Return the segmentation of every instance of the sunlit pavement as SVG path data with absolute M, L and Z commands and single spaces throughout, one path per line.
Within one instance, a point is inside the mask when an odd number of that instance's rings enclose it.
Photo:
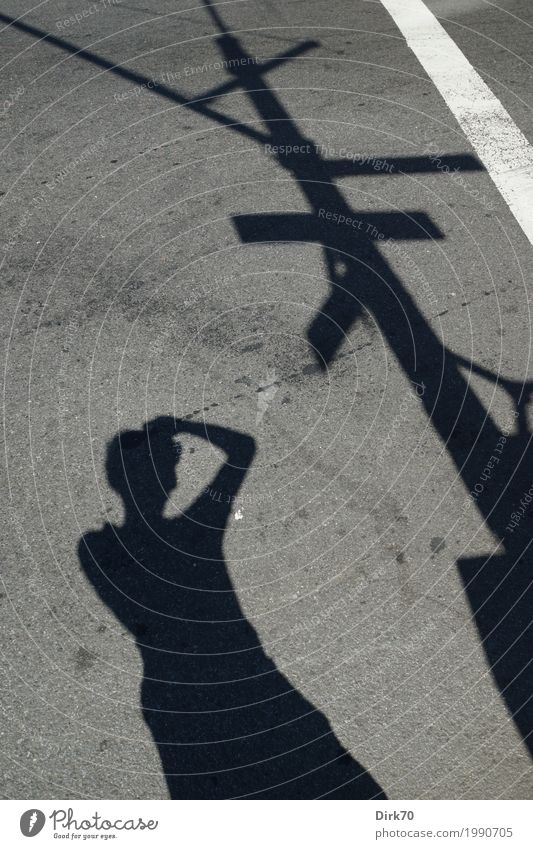
M 256 456 L 229 512 L 224 541 L 225 561 L 242 609 L 277 668 L 328 721 L 339 742 L 391 798 L 531 798 L 532 771 L 521 720 L 482 643 L 484 620 L 474 617 L 465 584 L 466 562 L 503 554 L 497 529 L 512 522 L 513 503 L 499 505 L 498 523 L 485 501 L 506 440 L 532 426 L 521 384 L 530 378 L 530 315 L 531 245 L 452 114 L 380 1 L 231 2 L 193 8 L 184 2 L 49 2 L 31 9 L 25 0 L 2 2 L 2 211 L 0 236 L 6 353 L 4 396 L 7 475 L 3 535 L 1 792 L 5 798 L 164 798 L 168 793 L 156 747 L 140 710 L 142 660 L 133 638 L 89 583 L 76 553 L 82 535 L 124 521 L 123 506 L 105 476 L 106 447 L 114 435 L 166 414 L 239 431 L 255 439 Z M 531 9 L 528 1 L 434 0 L 427 4 L 531 144 Z M 220 448 L 190 433 L 183 436 L 176 485 L 163 515 L 178 517 L 211 484 L 224 457 Z M 430 398 L 460 399 L 465 388 L 494 425 L 466 474 L 459 471 L 485 422 L 479 413 L 461 422 L 462 448 L 446 439 Z M 528 514 L 517 509 L 512 540 L 527 533 Z M 437 356 L 451 351 L 456 385 Z M 327 306 L 332 292 L 343 291 L 340 302 Z M 520 493 L 533 483 L 523 471 Z

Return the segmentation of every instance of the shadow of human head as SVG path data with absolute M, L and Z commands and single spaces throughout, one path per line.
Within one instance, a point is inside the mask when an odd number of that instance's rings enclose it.
M 109 486 L 122 497 L 126 512 L 126 521 L 137 519 L 139 514 L 145 519 L 160 517 L 171 492 L 177 485 L 176 467 L 181 455 L 181 444 L 176 440 L 177 422 L 171 417 L 160 417 L 146 423 L 140 430 L 130 430 L 118 432 L 108 445 L 106 460 L 106 470 Z

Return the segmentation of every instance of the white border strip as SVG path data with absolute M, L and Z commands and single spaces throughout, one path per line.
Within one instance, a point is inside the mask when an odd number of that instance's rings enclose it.
M 435 800 L 402 801 L 338 800 L 334 802 L 307 800 L 186 801 L 176 800 L 82 800 L 0 800 L 3 846 L 40 849 L 74 845 L 79 847 L 160 849 L 288 849 L 292 847 L 310 849 L 386 849 L 521 849 L 531 849 L 533 837 L 532 819 L 533 805 L 530 801 L 478 800 L 439 801 Z M 35 843 L 27 840 L 31 821 Z
M 433 82 L 458 122 L 529 241 L 533 244 L 533 148 L 500 102 L 422 0 L 381 0 L 413 52 Z

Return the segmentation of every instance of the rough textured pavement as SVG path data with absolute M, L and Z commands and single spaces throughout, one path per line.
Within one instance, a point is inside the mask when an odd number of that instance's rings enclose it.
M 507 666 L 491 671 L 498 645 L 491 643 L 491 601 L 474 617 L 464 578 L 474 559 L 502 553 L 498 528 L 508 526 L 516 499 L 532 485 L 523 464 L 516 493 L 503 504 L 468 496 L 477 483 L 496 492 L 496 433 L 526 450 L 531 421 L 520 389 L 531 373 L 529 296 L 532 249 L 436 90 L 379 1 L 226 2 L 216 6 L 233 36 L 222 36 L 207 8 L 169 0 L 47 2 L 33 7 L 24 0 L 1 3 L 2 148 L 1 219 L 6 467 L 1 603 L 1 794 L 6 798 L 167 798 L 169 791 L 156 745 L 141 710 L 145 633 L 132 633 L 78 557 L 81 538 L 91 531 L 98 539 L 125 521 L 125 506 L 105 475 L 106 450 L 114 435 L 166 415 L 236 431 L 255 440 L 255 454 L 240 489 L 231 489 L 223 548 L 234 597 L 265 655 L 318 715 L 343 756 L 363 765 L 389 798 L 531 798 L 533 775 L 524 732 L 528 717 Z M 527 0 L 433 0 L 427 3 L 533 144 L 531 97 L 532 9 Z M 207 492 L 228 450 L 192 427 L 182 435 L 176 483 L 163 515 L 178 522 L 202 492 L 219 506 L 220 493 Z M 336 305 L 343 338 L 308 333 L 329 294 L 331 274 L 348 278 L 352 260 L 345 252 L 362 228 L 334 220 L 333 197 L 341 197 L 365 230 L 357 260 L 362 288 Z M 338 164 L 334 187 L 314 191 L 323 213 L 304 220 L 285 216 L 309 213 L 316 155 Z M 297 137 L 312 145 L 290 161 L 268 147 Z M 263 75 L 278 105 L 257 93 L 255 72 L 281 54 L 289 54 Z M 247 56 L 240 79 L 228 62 L 236 38 Z M 394 278 L 370 279 L 374 254 L 384 257 Z M 436 356 L 439 348 L 453 353 L 458 385 Z M 529 622 L 523 599 L 510 615 L 522 634 Z M 467 385 L 469 394 L 459 429 L 452 432 L 454 411 Z M 521 540 L 517 558 L 529 542 L 527 513 L 511 538 Z M 184 651 L 197 652 L 180 609 Z M 480 449 L 475 440 L 485 425 L 480 407 L 493 423 Z M 427 415 L 443 396 L 449 415 Z M 531 651 L 531 643 L 520 644 L 519 672 Z

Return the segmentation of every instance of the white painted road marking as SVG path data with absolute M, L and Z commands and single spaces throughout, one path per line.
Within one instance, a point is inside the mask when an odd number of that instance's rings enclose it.
M 529 241 L 533 244 L 533 148 L 498 99 L 486 84 L 433 14 L 421 0 L 380 0 L 406 39 L 407 43 L 433 82 L 458 122 Z

